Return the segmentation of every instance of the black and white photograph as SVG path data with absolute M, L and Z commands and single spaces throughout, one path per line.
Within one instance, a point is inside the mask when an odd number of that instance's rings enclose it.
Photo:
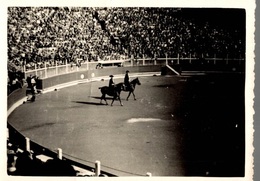
M 80 4 L 58 5 L 13 4 L 5 6 L 6 45 L 3 46 L 7 61 L 5 80 L 6 112 L 2 122 L 6 122 L 3 130 L 5 175 L 8 180 L 20 178 L 66 178 L 71 179 L 86 177 L 159 178 L 210 179 L 251 180 L 253 173 L 252 155 L 253 113 L 253 74 L 252 66 L 254 62 L 252 36 L 252 18 L 254 3 L 250 1 L 251 7 L 240 5 L 217 7 L 190 6 L 130 5 L 124 6 L 106 3 L 96 5 Z

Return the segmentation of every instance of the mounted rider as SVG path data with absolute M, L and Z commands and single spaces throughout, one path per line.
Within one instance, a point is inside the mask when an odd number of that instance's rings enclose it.
M 129 71 L 127 70 L 125 74 L 124 81 L 124 90 L 130 89 L 131 87 L 129 80 L 129 74 L 128 76 Z
M 112 92 L 114 90 L 115 86 L 115 84 L 113 78 L 115 76 L 111 75 L 108 77 L 110 77 L 109 84 L 109 91 Z

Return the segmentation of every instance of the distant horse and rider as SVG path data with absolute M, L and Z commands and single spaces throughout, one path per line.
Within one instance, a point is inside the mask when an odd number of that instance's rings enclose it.
M 122 91 L 129 92 L 129 93 L 126 99 L 128 102 L 128 99 L 130 96 L 132 94 L 134 98 L 135 101 L 136 99 L 134 92 L 136 85 L 141 85 L 141 84 L 138 78 L 133 79 L 132 81 L 130 81 L 128 86 L 125 86 L 124 83 L 119 83 L 118 85 L 122 86 L 123 87 Z
M 117 97 L 119 101 L 121 106 L 123 106 L 123 105 L 120 98 L 120 94 L 123 88 L 124 87 L 120 87 L 123 85 L 118 85 L 114 83 L 113 78 L 115 76 L 111 75 L 110 74 L 109 86 L 107 86 L 99 87 L 99 90 L 100 88 L 102 94 L 100 103 L 102 103 L 103 98 L 104 99 L 106 103 L 107 106 L 108 104 L 106 99 L 106 95 L 111 96 L 113 97 L 111 105 L 112 106 L 115 99 L 116 101 Z
M 133 94 L 134 100 L 136 100 L 134 92 L 136 85 L 141 85 L 141 84 L 138 78 L 136 78 L 129 82 L 129 77 L 128 75 L 129 71 L 126 71 L 124 82 L 123 84 L 123 82 L 116 84 L 114 83 L 113 78 L 115 76 L 111 75 L 110 74 L 109 86 L 98 87 L 101 91 L 101 95 L 102 94 L 100 103 L 102 103 L 103 98 L 104 99 L 106 103 L 107 106 L 108 104 L 106 99 L 106 95 L 113 97 L 112 99 L 111 106 L 113 105 L 114 100 L 118 99 L 119 101 L 121 106 L 123 106 L 122 102 L 120 97 L 121 91 L 129 92 L 129 93 L 126 99 L 127 101 L 131 94 Z

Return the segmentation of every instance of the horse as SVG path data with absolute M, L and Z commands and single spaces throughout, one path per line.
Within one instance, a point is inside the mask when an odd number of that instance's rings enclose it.
M 128 98 L 129 98 L 132 92 L 134 99 L 135 100 L 136 100 L 134 92 L 136 84 L 138 85 L 142 85 L 141 84 L 139 80 L 138 77 L 136 78 L 131 81 L 130 82 L 130 86 L 126 87 L 125 88 L 124 83 L 120 83 L 117 85 L 121 84 L 119 85 L 123 87 L 122 91 L 129 92 L 129 93 L 126 99 L 128 102 Z
M 113 98 L 111 104 L 112 107 L 114 100 L 118 98 L 119 101 L 121 106 L 123 106 L 123 105 L 120 98 L 120 94 L 122 90 L 123 86 L 122 88 L 123 85 L 119 84 L 114 84 L 116 85 L 112 88 L 110 88 L 107 86 L 99 87 L 99 90 L 100 88 L 102 94 L 100 103 L 102 103 L 103 98 L 104 99 L 106 103 L 107 106 L 108 104 L 106 99 L 106 95 L 114 97 Z

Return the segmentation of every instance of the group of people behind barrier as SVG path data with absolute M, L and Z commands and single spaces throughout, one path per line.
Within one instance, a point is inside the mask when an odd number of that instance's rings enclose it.
M 74 168 L 63 160 L 59 160 L 58 158 L 50 159 L 45 162 L 42 161 L 36 157 L 36 155 L 30 152 L 26 151 L 19 152 L 15 147 L 11 147 L 13 148 L 8 148 L 8 154 L 7 167 L 8 165 L 7 171 L 8 175 L 27 176 L 77 176 L 77 174 Z
M 36 82 L 38 78 L 37 77 L 36 75 L 32 76 L 31 74 L 30 76 L 28 76 L 26 80 L 27 84 L 27 90 L 26 94 L 29 95 L 31 95 L 30 101 L 31 99 L 32 102 L 35 101 L 35 94 L 37 93 L 37 89 L 36 86 L 37 82 Z

